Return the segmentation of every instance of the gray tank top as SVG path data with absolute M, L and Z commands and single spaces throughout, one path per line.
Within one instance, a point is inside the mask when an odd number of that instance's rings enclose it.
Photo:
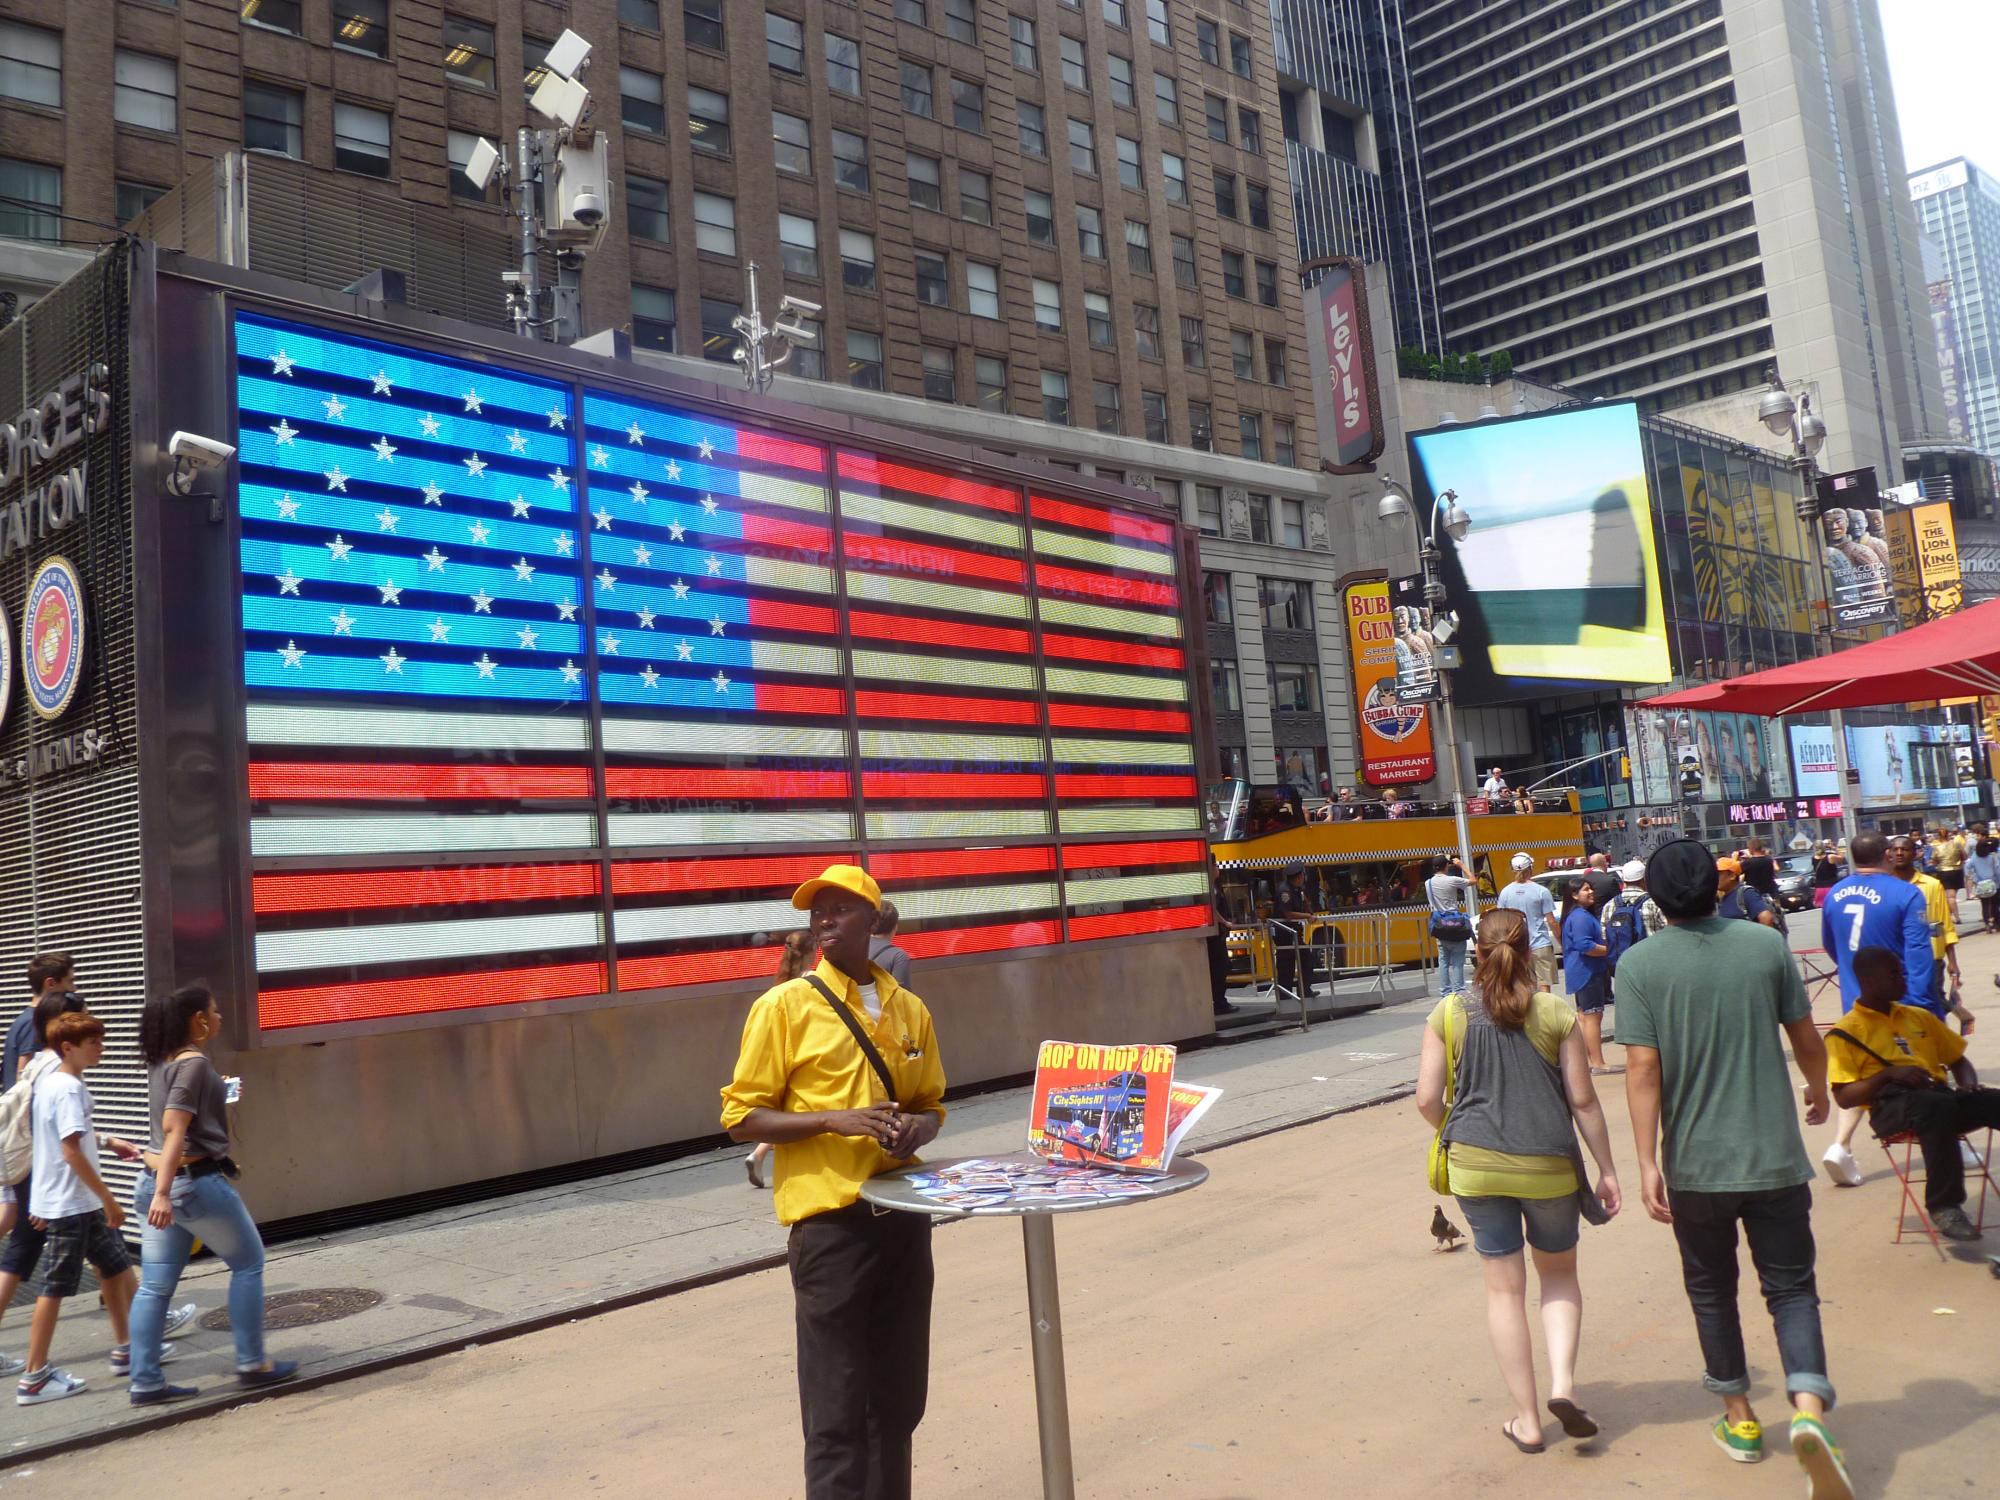
M 1468 985 L 1462 1008 L 1465 1025 L 1451 1111 L 1443 1133 L 1444 1140 L 1515 1155 L 1575 1158 L 1576 1152 L 1574 1128 L 1560 1073 L 1539 1051 L 1524 1030 L 1507 1030 L 1492 1023 L 1473 986 Z

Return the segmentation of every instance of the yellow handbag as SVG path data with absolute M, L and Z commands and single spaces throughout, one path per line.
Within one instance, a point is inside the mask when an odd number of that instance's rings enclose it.
M 1447 1055 L 1447 1072 L 1444 1095 L 1445 1113 L 1440 1121 L 1430 1149 L 1428 1161 L 1428 1183 L 1434 1192 L 1442 1196 L 1451 1194 L 1449 1174 L 1449 1146 L 1443 1139 L 1443 1131 L 1449 1120 L 1455 1092 L 1455 1075 L 1465 1023 L 1461 997 L 1454 995 L 1447 998 L 1444 1020 L 1444 1037 Z M 1453 1026 L 1454 1019 L 1458 1024 L 1455 1035 Z

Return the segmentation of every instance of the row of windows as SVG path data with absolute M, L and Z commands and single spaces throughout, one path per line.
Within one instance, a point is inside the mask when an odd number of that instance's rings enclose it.
M 1257 581 L 1262 629 L 1310 632 L 1316 628 L 1310 582 L 1299 580 L 1259 577 Z M 1210 625 L 1233 626 L 1235 619 L 1231 574 L 1206 570 L 1203 574 L 1204 617 Z M 1279 499 L 1285 546 L 1304 547 L 1303 502 L 1295 499 Z M 1266 494 L 1251 495 L 1253 514 L 1261 513 L 1268 521 L 1272 497 Z M 1259 540 L 1272 540 L 1268 534 Z
M 1267 665 L 1267 679 L 1272 710 L 1279 712 L 1321 712 L 1322 702 L 1317 666 L 1306 663 L 1274 662 Z M 1239 665 L 1234 660 L 1211 660 L 1210 683 L 1214 710 L 1220 713 L 1240 713 L 1243 709 Z
M 61 33 L 0 19 L 0 98 L 58 108 L 63 105 Z M 120 124 L 167 132 L 177 130 L 177 67 L 172 59 L 119 48 L 114 51 L 114 117 Z

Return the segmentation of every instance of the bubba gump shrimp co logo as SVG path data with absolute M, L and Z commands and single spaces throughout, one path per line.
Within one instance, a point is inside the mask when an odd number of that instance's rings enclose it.
M 27 592 L 23 624 L 22 655 L 26 690 L 31 707 L 44 719 L 58 719 L 70 706 L 80 685 L 85 649 L 85 610 L 80 577 L 70 561 L 58 556 L 46 560 L 35 574 Z
M 1361 720 L 1368 729 L 1388 741 L 1399 742 L 1413 734 L 1424 722 L 1424 703 L 1403 704 L 1396 701 L 1394 677 L 1386 677 L 1371 685 L 1361 709 Z

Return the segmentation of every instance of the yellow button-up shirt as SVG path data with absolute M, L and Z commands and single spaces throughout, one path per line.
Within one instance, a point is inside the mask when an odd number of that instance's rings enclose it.
M 804 977 L 775 985 L 754 1002 L 746 1022 L 733 1078 L 722 1091 L 722 1127 L 735 1128 L 754 1107 L 796 1113 L 857 1109 L 887 1103 L 879 1078 L 847 1026 Z M 814 971 L 871 1036 L 897 1084 L 898 1101 L 905 1111 L 945 1114 L 941 1101 L 946 1083 L 930 1014 L 922 1001 L 879 967 L 870 967 L 882 1009 L 879 1021 L 871 1022 L 852 979 L 822 958 Z M 773 1160 L 777 1218 L 785 1225 L 854 1203 L 866 1179 L 900 1165 L 874 1139 L 821 1134 L 802 1141 L 775 1145 Z
M 1948 1081 L 1950 1066 L 1963 1057 L 1967 1044 L 1938 1017 L 1917 1007 L 1896 1004 L 1888 1014 L 1858 1004 L 1843 1017 L 1838 1030 L 1849 1033 L 1866 1048 L 1893 1063 L 1922 1067 L 1937 1082 Z M 1864 1080 L 1883 1070 L 1885 1064 L 1839 1035 L 1826 1037 L 1829 1083 L 1836 1085 Z
M 1942 963 L 1947 947 L 1958 944 L 1952 900 L 1948 898 L 1943 884 L 1933 876 L 1918 872 L 1913 875 L 1913 882 L 1925 899 L 1927 920 L 1930 928 L 1934 959 Z

